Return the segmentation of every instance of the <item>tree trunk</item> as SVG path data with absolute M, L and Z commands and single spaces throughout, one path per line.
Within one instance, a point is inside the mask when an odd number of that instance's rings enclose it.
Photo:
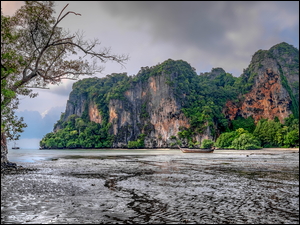
M 8 160 L 7 156 L 8 152 L 6 138 L 5 134 L 1 132 L 1 169 L 3 164 L 7 164 Z
M 16 167 L 16 164 L 14 163 L 10 163 L 7 156 L 8 154 L 8 150 L 7 145 L 6 136 L 3 131 L 2 133 L 1 131 L 1 172 L 5 169 L 9 167 Z

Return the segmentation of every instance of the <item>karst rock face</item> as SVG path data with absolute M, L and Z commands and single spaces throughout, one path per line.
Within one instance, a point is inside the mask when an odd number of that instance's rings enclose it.
M 63 122 L 73 115 L 80 117 L 84 114 L 92 121 L 101 124 L 106 121 L 110 124 L 109 133 L 114 136 L 113 147 L 119 148 L 126 147 L 129 141 L 136 141 L 141 134 L 145 135 L 144 144 L 145 148 L 162 148 L 172 146 L 172 137 L 176 136 L 181 129 L 191 127 L 190 119 L 185 116 L 182 109 L 185 103 L 185 99 L 186 93 L 175 92 L 177 84 L 176 76 L 181 72 L 174 70 L 168 72 L 163 69 L 153 75 L 153 70 L 142 67 L 140 72 L 129 81 L 128 87 L 115 98 L 109 98 L 103 94 L 98 94 L 96 89 L 88 93 L 80 90 L 75 87 L 71 93 L 66 106 L 66 110 L 61 119 L 54 127 L 54 131 L 59 130 Z M 299 50 L 285 43 L 281 43 L 268 50 L 260 50 L 255 53 L 248 68 L 244 70 L 240 80 L 244 83 L 245 90 L 240 90 L 241 92 L 237 98 L 229 100 L 225 104 L 222 111 L 228 120 L 232 120 L 240 116 L 245 118 L 252 116 L 256 122 L 262 118 L 266 118 L 273 119 L 277 116 L 282 123 L 286 117 L 296 111 L 299 104 Z M 195 134 L 193 139 L 201 143 L 203 139 L 214 139 L 212 132 L 212 126 L 208 126 L 199 134 Z M 212 80 L 225 72 L 222 68 L 214 69 L 208 75 Z M 193 69 L 189 64 L 185 62 L 185 69 L 193 76 L 202 76 L 196 74 Z M 89 78 L 85 89 L 89 87 L 88 83 L 93 84 L 101 78 Z M 98 97 L 109 99 L 103 109 L 103 102 L 99 104 Z M 140 73 L 145 75 L 141 79 L 137 79 Z M 118 85 L 111 87 L 115 89 Z M 103 111 L 105 107 L 105 114 Z
M 124 93 L 126 99 L 125 101 L 117 100 L 111 100 L 109 104 L 109 121 L 112 125 L 112 129 L 113 133 L 116 137 L 114 147 L 119 147 L 126 146 L 129 140 L 136 140 L 139 134 L 146 134 L 145 143 L 145 147 L 149 148 L 162 147 L 169 147 L 169 138 L 172 136 L 176 136 L 179 130 L 179 127 L 189 127 L 189 121 L 180 110 L 181 107 L 174 97 L 173 91 L 166 82 L 166 76 L 163 74 L 158 76 L 150 77 L 147 82 L 140 82 L 135 85 Z
M 253 57 L 249 66 L 242 75 L 248 83 L 253 82 L 253 84 L 249 92 L 240 95 L 238 102 L 236 101 L 227 101 L 226 105 L 224 108 L 223 113 L 231 120 L 235 119 L 237 116 L 241 116 L 245 118 L 252 116 L 256 122 L 262 118 L 273 119 L 277 116 L 281 122 L 292 113 L 293 108 L 292 107 L 299 104 L 299 61 L 298 54 L 293 47 L 285 43 L 281 43 L 266 51 L 259 50 Z
M 224 110 L 225 115 L 232 120 L 236 118 L 236 116 L 241 116 L 245 118 L 252 116 L 256 122 L 262 118 L 275 119 L 273 118 L 277 117 L 283 122 L 284 118 L 288 117 L 292 113 L 290 105 L 291 105 L 291 99 L 286 89 L 281 84 L 279 72 L 274 68 L 268 67 L 265 71 L 261 71 L 259 75 L 255 78 L 254 84 L 250 92 L 244 95 L 242 100 L 236 104 L 231 101 L 228 101 Z

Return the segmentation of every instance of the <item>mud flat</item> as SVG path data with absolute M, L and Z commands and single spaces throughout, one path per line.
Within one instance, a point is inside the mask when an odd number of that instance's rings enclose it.
M 247 224 L 251 223 L 260 224 L 299 224 L 299 149 L 279 150 L 264 149 L 252 151 L 218 150 L 211 154 L 205 154 L 143 155 L 99 156 L 71 156 L 33 163 L 20 163 L 26 170 L 13 171 L 9 173 L 1 175 L 1 224 L 16 223 L 62 224 L 73 223 L 136 224 L 156 224 L 160 223 L 169 224 L 197 224 L 214 223 Z

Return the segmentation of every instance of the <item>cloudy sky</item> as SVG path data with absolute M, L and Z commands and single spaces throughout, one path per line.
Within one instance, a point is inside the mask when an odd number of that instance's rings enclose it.
M 221 67 L 227 72 L 239 77 L 244 69 L 248 66 L 254 53 L 260 49 L 266 50 L 281 42 L 286 42 L 299 49 L 299 1 L 293 1 L 240 1 L 221 2 L 215 1 L 155 1 L 151 2 L 145 1 L 90 1 L 57 1 L 55 7 L 57 16 L 65 5 L 69 4 L 67 10 L 82 14 L 81 16 L 69 15 L 60 25 L 72 32 L 80 30 L 84 32 L 86 39 L 99 38 L 103 47 L 111 47 L 112 53 L 129 55 L 130 59 L 123 69 L 118 63 L 107 63 L 102 74 L 96 74 L 99 78 L 111 73 L 126 72 L 130 75 L 137 74 L 141 67 L 148 66 L 153 66 L 170 58 L 176 60 L 182 59 L 188 62 L 195 68 L 197 73 L 211 71 L 212 68 Z M 55 122 L 59 119 L 60 113 L 64 111 L 73 81 L 65 81 L 59 86 L 52 86 L 47 90 L 35 90 L 40 93 L 37 98 L 31 99 L 27 97 L 22 98 L 18 113 L 28 122 L 28 127 L 22 135 L 22 140 L 18 142 L 25 147 L 38 147 L 38 140 L 51 131 Z M 24 2 L 9 2 L 1 1 L 1 7 L 4 15 L 12 15 Z

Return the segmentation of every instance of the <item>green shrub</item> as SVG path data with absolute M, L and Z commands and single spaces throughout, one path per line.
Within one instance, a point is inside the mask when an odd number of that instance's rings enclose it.
M 214 142 L 212 140 L 208 139 L 204 139 L 202 142 L 201 148 L 206 148 L 207 149 L 211 148 L 214 144 Z
M 261 149 L 260 143 L 252 134 L 248 133 L 244 133 L 239 136 L 240 137 L 235 138 L 232 142 L 232 148 L 242 150 L 257 149 Z
M 137 141 L 129 141 L 128 144 L 128 148 L 132 149 L 135 148 L 140 148 L 140 143 Z
M 285 135 L 284 144 L 287 145 L 289 147 L 294 147 L 299 146 L 299 130 L 293 130 L 289 132 L 288 132 L 286 136 Z
M 139 135 L 137 140 L 135 141 L 129 141 L 128 144 L 128 148 L 143 148 L 144 146 L 144 140 L 146 135 L 142 133 L 142 134 Z
M 231 146 L 232 145 L 232 141 L 238 136 L 238 133 L 235 131 L 231 132 L 226 132 L 221 134 L 216 141 L 215 146 L 219 148 L 227 148 Z

